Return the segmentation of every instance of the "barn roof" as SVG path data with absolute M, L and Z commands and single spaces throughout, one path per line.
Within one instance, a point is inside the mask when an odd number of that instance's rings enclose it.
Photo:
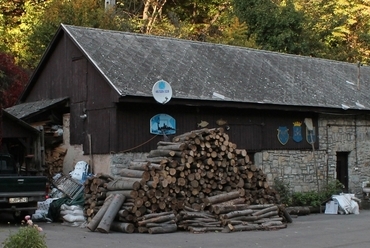
M 182 99 L 231 101 L 232 102 L 266 104 L 344 109 L 357 109 L 370 110 L 370 67 L 355 64 L 303 56 L 293 55 L 233 46 L 131 33 L 67 25 L 62 24 L 58 32 L 65 33 L 73 40 L 75 44 L 121 96 L 137 96 L 152 97 L 152 86 L 159 80 L 165 80 L 171 85 L 173 92 L 173 98 Z
M 13 125 L 19 125 L 20 127 L 25 129 L 33 133 L 38 135 L 40 132 L 40 131 L 27 123 L 14 115 L 8 112 L 7 110 L 3 109 L 3 115 L 2 117 L 5 121 L 5 119 L 9 119 Z M 8 138 L 11 137 L 10 134 L 6 133 L 4 134 L 4 138 Z M 2 127 L 6 130 L 8 130 L 10 128 L 4 127 Z M 9 123 L 8 124 L 9 126 Z
M 68 101 L 69 97 L 63 97 L 65 98 L 49 99 L 43 99 L 38 101 L 32 102 L 23 103 L 15 105 L 6 109 L 7 112 L 17 118 L 20 119 L 31 117 L 42 112 L 44 112 L 58 105 L 64 104 Z

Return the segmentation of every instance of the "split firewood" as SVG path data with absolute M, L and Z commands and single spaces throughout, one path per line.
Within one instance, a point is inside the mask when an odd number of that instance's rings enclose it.
M 157 142 L 157 149 L 151 151 L 145 159 L 137 159 L 130 162 L 126 168 L 120 171 L 120 178 L 112 179 L 104 182 L 103 178 L 99 178 L 84 185 L 85 199 L 85 213 L 91 213 L 89 219 L 97 214 L 90 206 L 98 207 L 106 197 L 118 193 L 123 194 L 129 202 L 122 204 L 115 215 L 123 223 L 133 223 L 136 227 L 135 231 L 153 233 L 170 232 L 178 228 L 196 232 L 221 231 L 228 224 L 229 231 L 242 230 L 265 230 L 269 228 L 279 228 L 284 220 L 283 211 L 274 204 L 278 201 L 278 194 L 268 185 L 266 176 L 261 169 L 251 163 L 246 151 L 237 147 L 229 139 L 223 128 L 204 128 L 179 135 L 173 138 L 172 142 L 163 141 Z M 97 192 L 105 194 L 98 197 Z

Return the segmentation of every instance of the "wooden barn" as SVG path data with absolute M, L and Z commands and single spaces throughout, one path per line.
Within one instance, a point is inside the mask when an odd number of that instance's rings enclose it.
M 62 24 L 46 51 L 21 98 L 19 104 L 6 110 L 16 116 L 22 106 L 48 100 L 67 99 L 68 104 L 53 107 L 55 117 L 68 133 L 65 137 L 65 143 L 69 146 L 67 154 L 67 167 L 79 160 L 72 152 L 80 146 L 82 157 L 92 163 L 95 172 L 115 173 L 125 160 L 145 154 L 157 147 L 157 142 L 199 128 L 224 127 L 230 138 L 239 148 L 246 149 L 252 162 L 263 169 L 271 183 L 277 178 L 287 180 L 294 191 L 307 191 L 315 188 L 317 178 L 321 183 L 337 178 L 344 184 L 348 192 L 361 193 L 361 183 L 370 179 L 370 153 L 367 148 L 370 143 L 370 68 L 362 65 L 225 45 L 74 26 Z M 152 94 L 169 92 L 169 88 L 172 92 L 169 102 L 159 103 Z M 45 117 L 33 115 L 32 122 L 43 121 Z M 29 115 L 25 114 L 18 117 L 31 122 Z

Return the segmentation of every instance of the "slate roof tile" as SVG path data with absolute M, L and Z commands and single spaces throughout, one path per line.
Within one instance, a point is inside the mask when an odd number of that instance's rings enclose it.
M 333 108 L 342 108 L 343 103 L 353 109 L 363 109 L 370 110 L 370 69 L 366 66 L 361 66 L 360 89 L 357 88 L 358 66 L 354 64 L 324 59 L 286 54 L 233 46 L 147 35 L 66 25 L 62 24 L 62 29 L 73 39 L 75 43 L 101 72 L 117 91 L 121 95 L 153 97 L 151 91 L 155 82 L 162 79 L 170 83 L 173 90 L 173 98 L 204 100 L 221 100 L 214 97 L 214 93 L 223 95 L 229 101 L 251 103 L 268 103 L 282 105 Z

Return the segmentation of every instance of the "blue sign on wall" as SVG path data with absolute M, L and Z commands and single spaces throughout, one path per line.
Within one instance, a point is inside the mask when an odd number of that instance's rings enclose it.
M 277 137 L 279 141 L 282 145 L 284 145 L 288 142 L 289 138 L 289 132 L 288 134 L 289 129 L 285 126 L 280 126 L 277 130 L 278 132 Z
M 167 135 L 171 135 L 176 133 L 176 121 L 172 116 L 165 114 L 158 114 L 154 116 L 153 116 L 150 121 L 150 132 L 151 134 L 162 135 L 166 134 Z

